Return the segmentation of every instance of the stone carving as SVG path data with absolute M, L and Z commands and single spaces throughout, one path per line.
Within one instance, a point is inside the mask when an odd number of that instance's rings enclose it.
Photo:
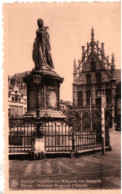
M 38 70 L 41 69 L 42 65 L 47 65 L 51 67 L 52 68 L 54 68 L 52 59 L 50 51 L 51 49 L 49 41 L 49 37 L 48 30 L 47 32 L 48 27 L 44 26 L 43 20 L 42 19 L 38 19 L 37 22 L 39 28 L 38 29 L 36 32 L 36 37 L 33 47 L 33 60 L 35 64 L 35 68 Z

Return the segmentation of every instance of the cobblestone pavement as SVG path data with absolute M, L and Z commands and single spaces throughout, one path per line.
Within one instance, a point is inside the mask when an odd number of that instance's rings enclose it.
M 78 158 L 73 158 L 71 159 L 66 157 L 60 158 L 56 158 L 40 160 L 30 161 L 32 160 L 10 160 L 9 163 L 10 188 L 13 189 L 120 189 L 120 142 L 117 148 L 116 145 L 112 151 L 107 151 L 105 155 L 101 155 L 101 152 L 92 154 L 82 155 Z M 116 137 L 120 136 L 120 134 Z M 117 138 L 117 144 L 118 144 Z

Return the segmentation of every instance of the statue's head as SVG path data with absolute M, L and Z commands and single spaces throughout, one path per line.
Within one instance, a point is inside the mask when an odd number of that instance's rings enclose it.
M 39 27 L 39 28 L 43 28 L 43 20 L 39 18 L 37 21 L 37 23 Z

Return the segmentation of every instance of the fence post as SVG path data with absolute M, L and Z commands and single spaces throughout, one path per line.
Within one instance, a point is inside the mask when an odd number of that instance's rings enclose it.
M 73 128 L 72 137 L 72 149 L 73 153 L 75 149 L 75 141 L 74 134 L 74 130 Z
M 93 130 L 92 123 L 92 98 L 90 94 L 90 120 L 91 132 Z
M 104 156 L 105 152 L 105 110 L 106 102 L 105 95 L 102 94 L 101 97 L 101 102 L 102 100 L 101 107 L 101 115 L 102 129 L 102 153 Z
M 72 133 L 72 140 L 71 138 L 72 142 L 72 145 L 71 158 L 75 156 L 75 137 L 74 128 L 74 124 L 73 122 Z

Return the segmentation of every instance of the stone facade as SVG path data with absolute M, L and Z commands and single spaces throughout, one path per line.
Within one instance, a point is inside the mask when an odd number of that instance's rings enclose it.
M 9 106 L 8 111 L 9 116 L 20 116 L 24 115 L 27 111 L 27 97 L 26 86 L 22 79 L 23 79 L 23 77 L 26 73 L 25 71 L 24 73 L 16 74 L 10 77 L 9 75 L 8 80 L 8 102 Z
M 92 27 L 91 32 L 91 39 L 90 43 L 87 43 L 87 47 L 82 46 L 82 58 L 78 61 L 78 65 L 76 64 L 76 60 L 74 60 L 73 82 L 73 104 L 76 109 L 81 109 L 85 108 L 94 107 L 96 108 L 101 106 L 101 101 L 100 92 L 102 91 L 106 97 L 106 108 L 110 110 L 111 110 L 112 118 L 112 125 L 114 128 L 115 114 L 115 102 L 116 88 L 115 65 L 114 54 L 112 54 L 111 61 L 110 63 L 109 61 L 109 57 L 105 56 L 104 47 L 104 43 L 101 43 L 101 47 L 99 47 L 99 42 L 94 40 L 94 30 Z

